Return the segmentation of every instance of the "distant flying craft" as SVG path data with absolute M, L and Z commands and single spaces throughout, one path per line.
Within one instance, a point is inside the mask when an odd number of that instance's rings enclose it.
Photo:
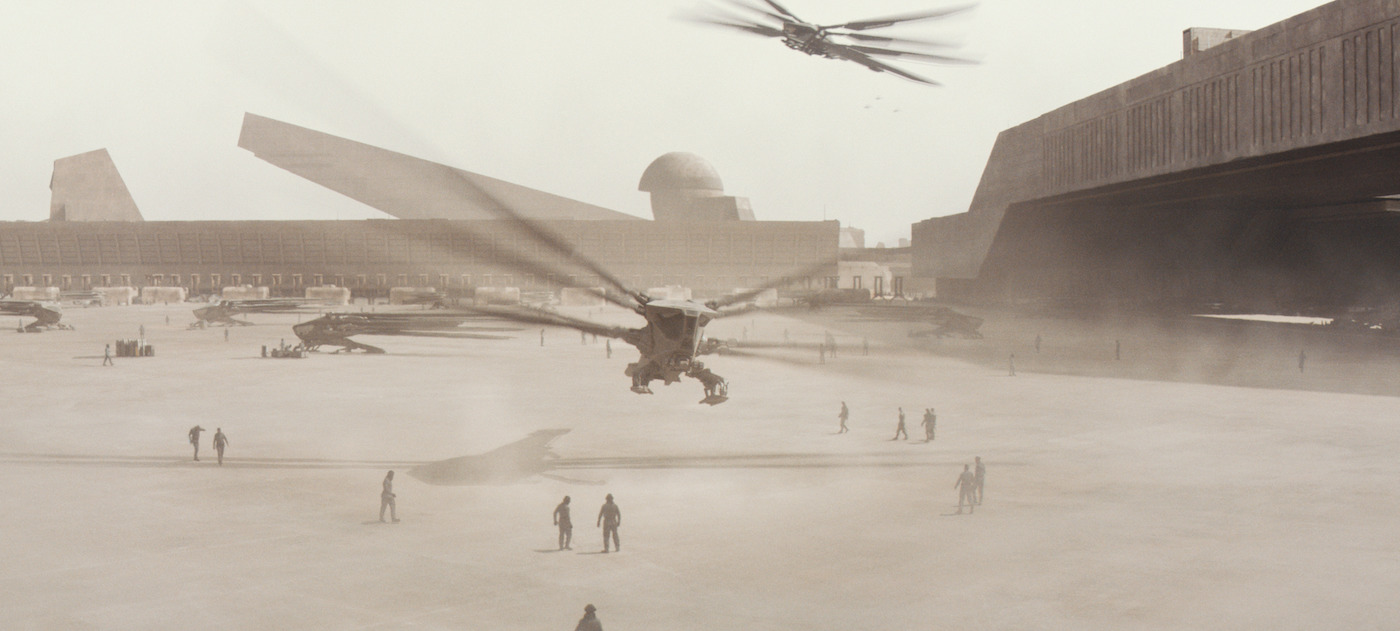
M 967 10 L 970 5 L 829 25 L 819 25 L 803 21 L 775 0 L 762 0 L 772 11 L 737 0 L 727 0 L 734 6 L 776 21 L 778 25 L 758 22 L 710 7 L 712 14 L 683 16 L 686 20 L 735 29 L 765 37 L 780 38 L 787 47 L 811 55 L 854 62 L 876 72 L 888 72 L 916 82 L 934 86 L 938 83 L 886 63 L 876 57 L 894 57 L 917 61 L 945 63 L 976 63 L 971 60 L 928 52 L 927 49 L 949 47 L 943 42 L 869 34 L 862 32 L 908 22 L 940 18 Z M 907 50 L 920 47 L 926 50 Z M 888 48 L 892 45 L 903 48 Z

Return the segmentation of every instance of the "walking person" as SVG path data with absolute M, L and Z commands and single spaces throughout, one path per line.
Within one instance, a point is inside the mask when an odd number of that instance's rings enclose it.
M 592 604 L 585 605 L 585 613 L 578 623 L 576 627 L 575 631 L 602 631 L 602 627 L 600 622 L 595 615 L 596 609 Z
M 381 504 L 379 517 L 379 521 L 384 522 L 384 516 L 386 508 L 388 509 L 393 523 L 399 523 L 400 521 L 396 515 L 396 495 L 393 491 L 393 486 L 394 471 L 389 470 L 382 483 Z
M 1307 358 L 1304 350 L 1300 350 L 1298 357 L 1298 369 L 1300 374 L 1304 373 L 1306 360 Z
M 559 532 L 558 537 L 559 550 L 571 549 L 572 525 L 570 515 L 570 506 L 571 498 L 566 495 L 554 511 L 553 515 L 554 523 L 558 528 Z
M 973 490 L 976 483 L 974 474 L 970 470 L 970 466 L 965 464 L 963 470 L 954 486 L 959 490 L 959 495 L 958 514 L 962 514 L 964 502 L 967 504 L 969 514 L 974 513 Z
M 106 344 L 104 352 L 103 366 L 113 366 L 114 364 L 111 353 L 111 344 Z
M 213 445 L 217 452 L 219 466 L 221 466 L 224 455 L 225 449 L 228 443 L 226 435 L 222 433 L 221 428 L 216 428 L 216 432 L 213 438 Z
M 923 420 L 921 424 L 924 428 L 926 437 L 926 442 L 932 442 L 935 437 L 936 414 L 934 412 L 933 408 L 927 408 Z
M 898 422 L 895 436 L 890 440 L 898 440 L 901 434 L 906 441 L 908 439 L 907 430 L 906 432 L 905 414 L 900 406 L 898 413 Z
M 201 433 L 206 430 L 197 424 L 189 430 L 188 437 L 194 451 L 194 461 L 199 461 L 198 455 L 199 447 L 199 441 Z
M 985 467 L 981 460 L 980 456 L 975 458 L 974 477 L 974 489 L 976 497 L 976 504 L 982 504 L 982 493 L 985 477 Z
M 838 434 L 850 432 L 847 426 L 847 421 L 849 417 L 849 410 L 844 400 L 841 404 L 841 409 L 838 416 L 840 423 Z
M 615 550 L 620 552 L 620 541 L 618 535 L 618 529 L 621 519 L 620 510 L 614 502 L 612 494 L 607 494 L 603 505 L 598 516 L 597 525 L 603 528 L 604 553 L 609 552 L 609 537 L 610 535 Z

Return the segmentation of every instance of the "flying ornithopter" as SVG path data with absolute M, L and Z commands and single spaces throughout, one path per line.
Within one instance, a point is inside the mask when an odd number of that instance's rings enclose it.
M 511 226 L 516 231 L 539 246 L 542 254 L 594 274 L 606 287 L 601 289 L 561 280 L 571 278 L 570 270 L 543 261 L 539 255 L 526 256 L 505 250 L 497 250 L 498 264 L 537 278 L 554 278 L 559 286 L 582 290 L 643 317 L 645 325 L 633 328 L 607 325 L 536 308 L 479 306 L 419 315 L 333 313 L 292 327 L 305 346 L 312 350 L 324 344 L 379 353 L 383 350 L 348 339 L 355 335 L 409 335 L 413 336 L 495 338 L 487 332 L 509 329 L 470 326 L 482 318 L 570 328 L 623 341 L 637 348 L 641 357 L 626 367 L 625 374 L 631 378 L 631 391 L 651 395 L 650 384 L 657 379 L 668 385 L 688 376 L 703 383 L 706 397 L 700 402 L 713 405 L 727 400 L 728 383 L 697 359 L 701 355 L 724 352 L 743 343 L 706 339 L 705 326 L 715 319 L 749 311 L 742 306 L 764 293 L 802 278 L 830 276 L 836 266 L 835 260 L 821 262 L 765 285 L 705 302 L 656 298 L 630 287 L 605 268 L 575 250 L 569 242 L 540 223 L 526 217 L 467 179 L 460 179 L 461 194 Z M 445 223 L 441 229 L 460 233 L 468 240 L 477 237 L 466 223 Z
M 686 20 L 734 29 L 761 36 L 781 39 L 787 47 L 809 55 L 854 62 L 876 72 L 888 72 L 913 81 L 929 85 L 940 84 L 885 62 L 881 58 L 898 58 L 904 60 L 941 63 L 976 63 L 970 60 L 937 53 L 932 51 L 952 46 L 946 42 L 872 34 L 865 32 L 904 23 L 941 18 L 970 9 L 969 5 L 827 25 L 820 25 L 804 21 L 775 0 L 763 0 L 767 8 L 737 0 L 729 0 L 729 4 L 762 18 L 758 21 L 709 6 L 706 13 L 682 16 Z

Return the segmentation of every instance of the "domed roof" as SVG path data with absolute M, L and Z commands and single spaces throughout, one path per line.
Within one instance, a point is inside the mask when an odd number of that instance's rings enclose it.
M 639 185 L 639 190 L 645 192 L 684 190 L 723 191 L 723 185 L 717 172 L 705 159 L 695 154 L 684 152 L 672 152 L 663 155 L 652 162 L 643 173 Z

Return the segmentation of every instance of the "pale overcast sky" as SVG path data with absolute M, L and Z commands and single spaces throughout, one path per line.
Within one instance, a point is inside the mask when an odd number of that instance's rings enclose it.
M 648 196 L 635 190 L 644 167 L 663 152 L 689 151 L 707 158 L 721 174 L 727 194 L 749 197 L 759 220 L 834 220 L 867 230 L 870 243 L 908 237 L 911 222 L 966 210 L 998 131 L 1180 59 L 1181 31 L 1190 26 L 1256 29 L 1320 5 L 1316 0 L 987 0 L 956 18 L 897 26 L 888 33 L 962 41 L 958 53 L 983 62 L 969 67 L 904 63 L 899 65 L 945 84 L 935 88 L 788 50 L 778 41 L 680 21 L 674 16 L 701 6 L 698 0 L 488 0 L 207 2 L 59 1 L 5 3 L 0 18 L 0 220 L 45 220 L 53 160 L 106 147 L 147 220 L 244 219 L 357 219 L 384 215 L 264 163 L 236 146 L 242 114 L 250 112 L 649 218 Z M 919 0 L 782 0 L 788 9 L 814 23 L 842 22 L 957 4 Z

